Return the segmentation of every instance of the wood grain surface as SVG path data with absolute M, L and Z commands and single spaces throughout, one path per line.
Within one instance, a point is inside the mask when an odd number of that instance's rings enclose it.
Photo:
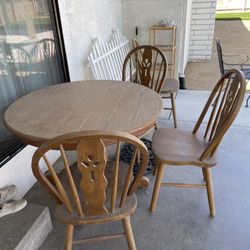
M 25 142 L 32 145 L 37 146 L 51 138 L 68 133 L 73 132 L 92 130 L 118 130 L 131 133 L 138 137 L 154 126 L 157 118 L 162 110 L 163 106 L 161 98 L 157 93 L 150 89 L 137 84 L 117 81 L 95 80 L 91 81 L 81 81 L 56 85 L 45 88 L 31 93 L 19 99 L 8 107 L 5 113 L 4 122 L 5 126 L 20 139 Z

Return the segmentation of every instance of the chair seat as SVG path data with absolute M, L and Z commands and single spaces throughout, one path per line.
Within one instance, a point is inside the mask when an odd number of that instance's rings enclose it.
M 118 181 L 117 200 L 116 205 L 116 211 L 112 213 L 108 213 L 107 215 L 89 216 L 83 217 L 81 218 L 78 214 L 74 208 L 74 213 L 69 214 L 64 205 L 60 205 L 56 206 L 55 213 L 57 219 L 63 223 L 76 225 L 95 224 L 101 224 L 115 221 L 120 220 L 134 213 L 137 206 L 137 200 L 135 194 L 127 197 L 124 204 L 122 208 L 119 208 L 119 202 L 126 177 L 128 166 L 125 162 L 120 162 L 119 174 Z M 108 183 L 106 191 L 106 196 L 107 198 L 105 202 L 105 206 L 109 212 L 111 202 L 110 200 L 111 196 L 113 180 L 113 168 L 114 166 L 113 161 L 108 161 L 105 171 L 105 175 L 107 179 Z M 74 175 L 78 173 L 78 171 L 72 171 Z M 66 176 L 65 177 L 65 181 L 67 181 Z M 78 182 L 80 183 L 80 178 Z M 80 198 L 83 199 L 83 197 Z
M 179 89 L 179 84 L 177 80 L 175 79 L 166 79 L 165 84 L 164 82 L 163 90 L 161 92 L 161 96 L 164 97 L 164 94 L 168 94 L 177 92 Z
M 152 149 L 156 158 L 164 164 L 175 165 L 193 165 L 203 167 L 210 167 L 215 165 L 216 161 L 215 157 L 209 159 L 205 161 L 200 161 L 199 159 L 201 155 L 206 148 L 209 143 L 203 138 L 193 134 L 191 132 L 167 128 L 160 128 L 155 131 L 153 136 L 152 145 Z
M 127 217 L 128 216 L 133 214 L 137 206 L 137 200 L 135 194 L 131 195 L 133 196 L 127 197 L 127 198 L 125 203 L 122 208 L 117 209 L 115 212 L 107 214 L 107 215 L 96 216 L 82 217 L 82 218 L 75 212 L 70 215 L 68 213 L 64 205 L 59 205 L 56 207 L 55 214 L 57 219 L 66 224 L 80 225 L 91 224 L 103 224 L 105 223 L 117 221 Z

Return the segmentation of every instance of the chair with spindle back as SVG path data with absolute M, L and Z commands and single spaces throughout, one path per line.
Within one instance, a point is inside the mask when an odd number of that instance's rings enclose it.
M 173 115 L 174 127 L 177 128 L 176 108 L 175 101 L 175 95 L 177 94 L 179 87 L 178 80 L 166 78 L 166 74 L 168 70 L 168 63 L 162 51 L 158 48 L 154 46 L 148 45 L 139 45 L 138 41 L 134 38 L 133 43 L 134 50 L 133 48 L 127 56 L 124 61 L 123 68 L 123 73 L 122 77 L 123 81 L 128 80 L 132 82 L 136 82 L 153 89 L 158 93 L 161 94 L 162 98 L 171 98 L 171 108 L 164 107 L 164 110 L 169 110 L 173 111 Z M 163 85 L 164 87 L 164 91 L 162 91 Z
M 188 188 L 206 187 L 207 191 L 210 213 L 211 216 L 215 216 L 215 209 L 211 171 L 211 167 L 216 165 L 215 153 L 224 135 L 236 117 L 239 111 L 243 101 L 246 87 L 246 81 L 242 72 L 235 70 L 229 70 L 218 82 L 212 92 L 192 132 L 164 128 L 156 130 L 153 136 L 152 144 L 152 148 L 158 164 L 155 172 L 156 176 L 156 179 L 151 202 L 150 209 L 152 213 L 155 209 L 161 185 L 164 186 Z M 204 184 L 166 183 L 162 183 L 162 181 L 165 165 L 190 165 L 202 168 L 203 175 L 205 182 Z M 210 113 L 204 136 L 200 137 L 197 133 L 207 113 Z M 208 112 L 210 107 L 212 108 L 211 113 Z M 212 107 L 210 105 L 214 103 Z
M 160 93 L 166 75 L 167 69 L 167 64 L 166 59 L 164 55 L 161 50 L 160 50 L 154 46 L 148 45 L 142 45 L 136 47 L 129 52 L 125 59 L 123 64 L 123 68 L 122 77 L 123 81 L 128 80 L 128 81 L 138 83 L 154 90 L 158 93 Z
M 148 163 L 148 153 L 144 144 L 137 138 L 130 134 L 116 131 L 88 131 L 84 132 L 77 132 L 61 136 L 50 140 L 39 147 L 35 153 L 32 160 L 32 169 L 35 176 L 41 184 L 52 196 L 59 203 L 56 207 L 56 216 L 58 220 L 67 225 L 65 241 L 65 249 L 72 249 L 72 244 L 84 243 L 93 240 L 105 240 L 125 235 L 128 243 L 129 249 L 136 249 L 135 243 L 130 221 L 130 217 L 134 212 L 137 205 L 137 201 L 134 192 L 137 186 L 138 182 L 142 177 L 145 169 Z M 91 237 L 83 239 L 73 240 L 73 233 L 75 225 L 102 224 L 121 220 L 124 228 L 124 233 L 120 234 L 106 235 Z M 49 150 L 59 149 L 64 165 L 64 174 L 57 174 L 54 168 L 46 156 Z M 120 148 L 123 142 L 133 145 L 134 148 L 133 155 L 130 165 L 120 162 Z M 71 166 L 69 166 L 65 150 L 75 150 L 77 157 L 77 163 Z M 106 145 L 115 144 L 116 151 L 115 160 L 108 159 Z M 45 162 L 53 181 L 49 181 L 45 174 L 41 171 L 39 163 L 42 158 Z M 140 167 L 136 175 L 133 178 L 133 168 L 138 150 L 141 155 Z

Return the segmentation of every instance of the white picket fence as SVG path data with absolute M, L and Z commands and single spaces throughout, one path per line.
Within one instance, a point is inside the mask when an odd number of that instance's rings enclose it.
M 113 31 L 110 41 L 106 42 L 99 38 L 93 41 L 92 49 L 90 54 L 88 58 L 89 63 L 94 79 L 103 80 L 122 80 L 122 68 L 124 60 L 126 56 L 130 51 L 129 46 L 129 41 L 121 32 L 117 31 Z

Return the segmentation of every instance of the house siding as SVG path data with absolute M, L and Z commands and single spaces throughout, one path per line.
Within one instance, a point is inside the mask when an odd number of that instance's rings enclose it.
M 189 60 L 192 61 L 203 60 L 207 60 L 211 59 L 211 56 L 213 39 L 215 23 L 216 0 L 193 0 L 192 5 L 192 15 L 190 35 L 189 46 Z

